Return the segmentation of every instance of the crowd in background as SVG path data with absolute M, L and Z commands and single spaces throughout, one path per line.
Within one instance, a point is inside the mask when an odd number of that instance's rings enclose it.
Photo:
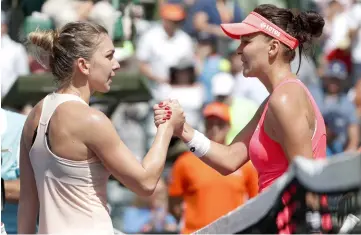
M 146 18 L 147 7 L 133 1 L 121 9 L 116 7 L 115 1 L 97 0 L 45 0 L 38 4 L 33 10 L 23 9 L 26 15 L 52 19 L 56 28 L 60 27 L 71 21 L 80 20 L 89 20 L 103 25 L 114 39 L 117 19 L 121 16 L 124 34 L 122 40 L 131 44 L 134 49 L 128 56 L 124 56 L 124 48 L 118 47 L 114 56 L 120 61 L 129 60 L 135 63 L 140 73 L 146 78 L 152 97 L 148 102 L 120 103 L 111 118 L 121 138 L 140 160 L 153 142 L 156 130 L 153 120 L 152 106 L 168 98 L 178 99 L 186 114 L 187 122 L 195 128 L 204 132 L 208 138 L 217 142 L 229 144 L 235 136 L 251 119 L 260 105 L 270 93 L 257 78 L 243 77 L 241 56 L 236 52 L 239 42 L 227 39 L 218 25 L 222 23 L 241 22 L 257 4 L 270 3 L 287 8 L 288 1 L 281 0 L 257 1 L 229 0 L 155 0 L 158 7 L 155 21 Z M 113 179 L 109 180 L 108 187 L 109 208 L 115 228 L 126 233 L 190 233 L 206 225 L 258 194 L 257 173 L 250 163 L 231 175 L 223 176 L 204 164 L 175 139 L 170 149 L 173 156 L 154 194 L 149 197 L 136 196 Z M 323 34 L 318 41 L 309 46 L 305 54 L 297 55 L 292 64 L 292 69 L 313 95 L 323 115 L 327 129 L 327 153 L 329 157 L 341 152 L 355 150 L 360 147 L 361 89 L 361 1 L 351 0 L 308 0 L 309 5 L 314 10 L 321 12 L 326 22 Z M 2 0 L 1 31 L 1 96 L 5 97 L 19 76 L 49 72 L 29 55 L 19 38 L 10 34 L 11 8 L 7 0 Z M 15 182 L 19 174 L 16 150 L 8 151 L 4 146 L 4 135 L 13 123 L 21 129 L 24 119 L 11 117 L 14 113 L 2 110 L 2 176 L 6 180 Z M 6 203 L 1 216 L 9 233 L 16 233 L 16 204 Z M 24 107 L 19 113 L 27 115 L 31 107 Z M 8 117 L 8 127 L 3 124 Z

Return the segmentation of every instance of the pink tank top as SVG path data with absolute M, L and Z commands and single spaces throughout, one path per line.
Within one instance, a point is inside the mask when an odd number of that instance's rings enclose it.
M 289 163 L 280 144 L 271 139 L 264 130 L 264 121 L 268 108 L 268 100 L 265 107 L 256 129 L 251 138 L 249 146 L 249 157 L 258 172 L 259 180 L 259 191 L 261 192 L 275 181 L 280 176 L 287 171 Z M 312 138 L 313 157 L 317 159 L 326 157 L 326 130 L 323 117 L 318 107 L 311 94 L 304 84 L 299 79 L 290 79 L 282 82 L 275 88 L 275 90 L 287 83 L 296 83 L 305 89 L 314 109 L 316 118 L 316 128 Z

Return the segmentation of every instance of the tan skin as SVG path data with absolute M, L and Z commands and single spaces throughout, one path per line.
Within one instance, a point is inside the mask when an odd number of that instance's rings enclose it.
M 6 180 L 4 181 L 5 195 L 5 199 L 7 203 L 18 203 L 20 195 L 20 180 L 18 179 L 14 180 Z
M 163 170 L 169 143 L 176 126 L 181 126 L 180 122 L 183 111 L 178 105 L 170 105 L 175 118 L 168 118 L 169 122 L 159 128 L 153 144 L 141 164 L 119 137 L 109 118 L 99 111 L 76 101 L 70 101 L 62 104 L 55 111 L 50 121 L 49 128 L 49 139 L 52 152 L 58 156 L 68 160 L 81 161 L 95 157 L 100 160 L 114 177 L 138 195 L 147 196 L 152 194 Z M 118 62 L 113 58 L 114 48 L 112 41 L 108 35 L 101 35 L 100 43 L 90 61 L 80 58 L 74 61 L 74 73 L 70 85 L 60 88 L 57 93 L 79 95 L 84 101 L 89 102 L 90 96 L 94 91 L 105 92 L 110 90 L 111 80 L 119 66 Z M 20 162 L 20 179 L 21 187 L 18 215 L 18 232 L 22 234 L 29 233 L 34 234 L 37 216 L 39 211 L 39 202 L 34 174 L 29 157 L 33 136 L 41 115 L 43 101 L 39 101 L 27 118 L 21 139 Z
M 243 165 L 249 160 L 248 151 L 249 144 L 251 137 L 255 130 L 265 106 L 265 104 L 269 99 L 269 107 L 265 117 L 264 126 L 265 131 L 270 138 L 280 144 L 289 162 L 293 161 L 296 156 L 304 156 L 312 159 L 312 138 L 315 128 L 315 114 L 311 102 L 308 97 L 306 91 L 300 86 L 294 83 L 286 83 L 274 92 L 275 87 L 286 79 L 296 79 L 296 75 L 291 72 L 290 63 L 283 55 L 284 45 L 279 41 L 275 39 L 270 39 L 261 33 L 241 37 L 241 43 L 237 51 L 241 56 L 244 68 L 244 75 L 247 77 L 258 77 L 271 94 L 259 108 L 255 115 L 247 125 L 235 138 L 229 146 L 212 142 L 209 150 L 206 155 L 200 159 L 215 169 L 223 175 L 227 175 L 235 171 Z M 185 142 L 189 142 L 193 137 L 194 133 L 194 129 L 185 123 L 181 132 L 175 133 Z M 165 123 L 162 119 L 162 107 L 157 106 L 155 109 L 155 124 L 160 126 Z

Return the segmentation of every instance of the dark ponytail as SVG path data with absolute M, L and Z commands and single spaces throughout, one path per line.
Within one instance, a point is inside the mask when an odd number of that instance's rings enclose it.
M 312 11 L 308 11 L 304 12 L 296 13 L 289 9 L 279 8 L 273 5 L 269 4 L 263 4 L 254 9 L 254 11 L 261 15 L 282 29 L 295 38 L 299 41 L 299 66 L 297 72 L 298 73 L 300 67 L 302 54 L 304 48 L 312 43 L 313 39 L 321 36 L 325 22 L 322 16 L 316 12 Z M 291 62 L 295 56 L 295 50 L 291 49 L 285 45 L 285 55 Z

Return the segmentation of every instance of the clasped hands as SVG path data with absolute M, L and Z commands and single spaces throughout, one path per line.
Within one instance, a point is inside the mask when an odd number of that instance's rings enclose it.
M 154 105 L 153 107 L 154 113 L 154 122 L 157 128 L 161 125 L 167 123 L 173 128 L 173 133 L 175 136 L 179 136 L 182 134 L 184 123 L 185 125 L 185 117 L 184 112 L 181 106 L 177 100 L 173 100 L 169 99 L 167 100 Z

